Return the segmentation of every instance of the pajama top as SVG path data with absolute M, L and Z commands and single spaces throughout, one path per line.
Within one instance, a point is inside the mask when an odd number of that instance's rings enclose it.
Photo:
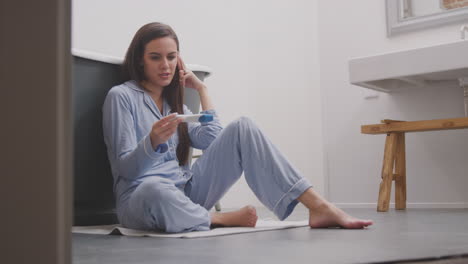
M 164 100 L 162 114 L 151 97 L 136 81 L 128 81 L 120 85 L 115 86 L 108 92 L 103 107 L 103 128 L 104 138 L 112 171 L 117 209 L 127 200 L 132 192 L 142 181 L 147 176 L 157 176 L 171 180 L 178 187 L 183 189 L 187 181 L 193 176 L 189 165 L 180 166 L 176 154 L 176 150 L 178 142 L 178 132 L 174 133 L 168 141 L 160 145 L 154 150 L 152 146 L 149 134 L 154 123 L 170 113 L 170 105 Z M 221 131 L 222 127 L 214 109 L 200 112 L 204 114 L 212 114 L 214 117 L 212 121 L 199 123 L 188 123 L 188 132 L 191 142 L 191 146 L 198 149 L 206 149 Z M 193 113 L 184 105 L 184 115 Z

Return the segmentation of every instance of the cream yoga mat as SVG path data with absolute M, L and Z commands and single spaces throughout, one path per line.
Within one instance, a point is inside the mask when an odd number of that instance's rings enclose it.
M 279 221 L 267 219 L 262 220 L 258 220 L 255 228 L 247 227 L 229 227 L 215 228 L 208 231 L 196 231 L 184 233 L 165 233 L 161 232 L 147 231 L 125 228 L 117 224 L 113 225 L 87 226 L 76 226 L 72 227 L 72 233 L 92 234 L 109 235 L 139 236 L 154 237 L 179 238 L 197 238 L 217 236 L 236 234 L 244 233 L 265 231 L 283 229 L 299 227 L 308 226 L 308 220 L 298 221 Z

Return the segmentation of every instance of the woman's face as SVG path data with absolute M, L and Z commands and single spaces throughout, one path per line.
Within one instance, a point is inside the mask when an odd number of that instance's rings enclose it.
M 178 54 L 177 49 L 177 45 L 174 39 L 168 37 L 164 37 L 155 39 L 146 44 L 143 59 L 144 72 L 146 79 L 151 85 L 162 88 L 170 84 L 174 76 L 176 70 Z

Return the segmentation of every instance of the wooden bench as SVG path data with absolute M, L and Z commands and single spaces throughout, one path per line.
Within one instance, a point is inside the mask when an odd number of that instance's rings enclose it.
M 389 207 L 392 183 L 395 180 L 395 209 L 400 210 L 406 209 L 406 175 L 405 132 L 417 132 L 443 130 L 461 129 L 468 128 L 468 117 L 462 118 L 445 119 L 414 121 L 403 121 L 386 119 L 381 121 L 381 124 L 361 125 L 361 133 L 366 134 L 387 134 L 385 146 L 380 187 L 379 192 L 377 211 L 382 212 L 388 211 Z

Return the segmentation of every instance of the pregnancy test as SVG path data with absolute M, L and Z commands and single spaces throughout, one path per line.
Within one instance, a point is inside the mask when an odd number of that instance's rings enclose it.
M 190 115 L 177 115 L 177 118 L 183 118 L 183 122 L 208 122 L 213 120 L 213 115 L 209 114 L 192 114 Z

